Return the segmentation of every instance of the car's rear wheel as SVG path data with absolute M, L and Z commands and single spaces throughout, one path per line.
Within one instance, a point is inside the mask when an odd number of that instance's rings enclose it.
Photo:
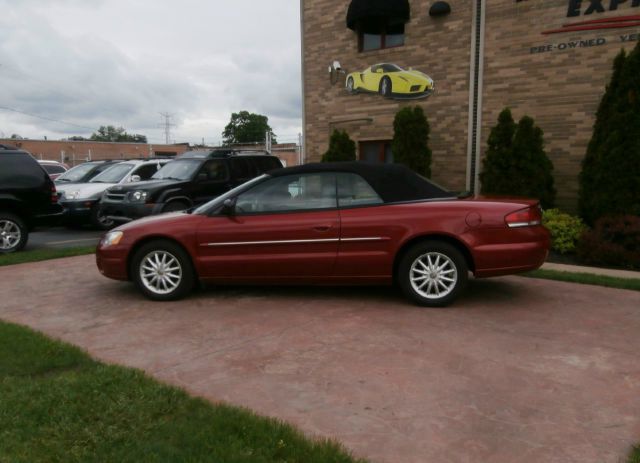
M 168 203 L 162 208 L 162 213 L 171 212 L 176 212 L 183 211 L 189 208 L 189 206 L 186 202 L 182 201 L 172 201 Z
M 137 251 L 132 260 L 131 276 L 144 295 L 153 300 L 163 301 L 180 299 L 188 294 L 193 288 L 195 279 L 190 257 L 182 247 L 173 242 L 160 240 L 145 244 Z
M 26 245 L 28 238 L 28 230 L 26 225 L 22 219 L 14 214 L 8 213 L 0 212 L 0 253 L 12 253 L 23 249 Z
M 94 228 L 101 230 L 109 230 L 115 226 L 114 221 L 108 218 L 104 211 L 102 211 L 99 203 L 93 206 L 91 210 L 91 214 L 90 218 L 91 224 Z
M 390 96 L 392 92 L 392 85 L 391 81 L 388 77 L 384 77 L 381 81 L 380 84 L 380 88 L 379 90 L 381 95 L 388 96 Z
M 449 304 L 460 295 L 466 286 L 468 279 L 468 268 L 465 258 L 457 248 L 447 243 L 435 241 L 427 241 L 414 245 L 403 257 L 399 266 L 398 281 L 405 295 L 420 305 L 432 307 L 441 307 Z

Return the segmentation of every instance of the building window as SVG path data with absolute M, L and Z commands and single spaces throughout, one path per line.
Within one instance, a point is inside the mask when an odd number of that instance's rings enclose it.
M 359 159 L 362 161 L 378 163 L 394 163 L 393 156 L 391 149 L 391 143 L 390 139 L 385 141 L 368 141 L 359 143 Z
M 371 27 L 359 30 L 359 51 L 362 52 L 396 47 L 404 45 L 404 24 L 398 24 L 394 25 L 385 25 L 378 27 Z

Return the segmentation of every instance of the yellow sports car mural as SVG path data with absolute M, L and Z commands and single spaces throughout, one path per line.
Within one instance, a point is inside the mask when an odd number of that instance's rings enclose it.
M 395 64 L 389 63 L 381 63 L 372 66 L 361 72 L 356 72 L 348 74 L 346 78 L 346 88 L 349 93 L 367 92 L 378 93 L 386 97 L 393 98 L 426 98 L 434 92 L 434 82 L 428 75 L 416 70 L 404 70 Z

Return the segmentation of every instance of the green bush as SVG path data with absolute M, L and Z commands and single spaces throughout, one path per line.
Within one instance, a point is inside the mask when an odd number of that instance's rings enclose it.
M 552 249 L 561 254 L 573 253 L 576 249 L 577 244 L 581 236 L 586 231 L 586 226 L 580 218 L 563 212 L 558 209 L 550 209 L 543 212 L 543 225 L 550 231 L 552 238 Z
M 640 42 L 628 56 L 623 50 L 614 60 L 612 77 L 602 98 L 597 113 L 592 136 L 583 162 L 580 177 L 579 209 L 581 215 L 588 224 L 593 224 L 599 217 L 625 214 L 640 215 Z
M 488 140 L 488 145 L 483 162 L 483 168 L 480 174 L 481 186 L 481 193 L 491 195 L 501 195 L 539 198 L 543 208 L 553 207 L 556 192 L 552 174 L 553 166 L 544 149 L 543 131 L 537 126 L 531 117 L 524 115 L 516 125 L 509 108 L 505 108 L 499 116 L 498 123 L 491 131 Z
M 328 151 L 322 156 L 322 162 L 333 162 L 356 161 L 356 143 L 351 139 L 346 131 L 334 129 L 330 138 L 329 147 Z
M 597 220 L 593 229 L 584 233 L 577 246 L 577 254 L 581 261 L 588 264 L 621 267 L 633 269 L 640 269 L 640 217 L 629 215 L 624 216 L 613 216 L 603 217 Z
M 401 109 L 396 113 L 393 124 L 394 130 L 394 134 L 392 142 L 392 151 L 394 159 L 394 163 L 402 164 L 421 175 L 431 178 L 431 164 L 432 154 L 431 150 L 428 146 L 430 127 L 426 116 L 423 110 L 420 106 L 408 106 Z

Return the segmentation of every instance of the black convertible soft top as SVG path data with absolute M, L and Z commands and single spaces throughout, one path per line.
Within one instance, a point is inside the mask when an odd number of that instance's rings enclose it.
M 344 172 L 357 174 L 364 178 L 375 190 L 385 203 L 455 197 L 455 194 L 445 190 L 400 164 L 382 164 L 363 162 L 337 162 L 333 163 L 313 163 L 270 171 L 269 175 L 276 177 L 287 175 L 327 172 Z

